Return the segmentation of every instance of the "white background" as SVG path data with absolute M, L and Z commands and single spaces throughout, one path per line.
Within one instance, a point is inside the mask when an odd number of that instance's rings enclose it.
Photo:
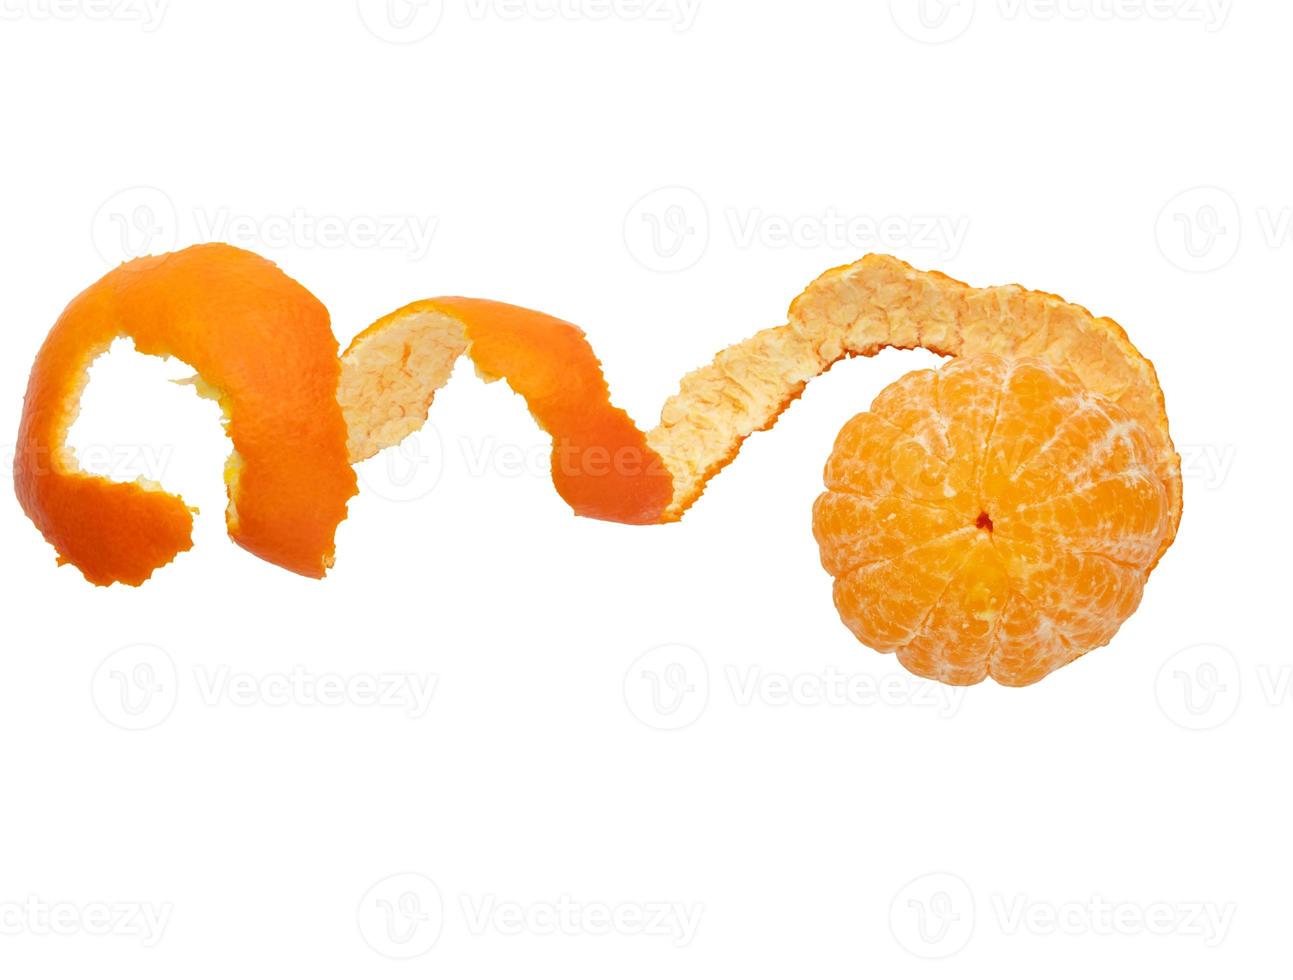
M 967 976 L 1269 976 L 1287 959 L 1289 810 L 1285 759 L 1293 668 L 1287 636 L 1287 279 L 1293 243 L 1287 116 L 1289 5 L 1255 0 L 979 1 L 913 3 L 470 0 L 337 2 L 0 0 L 3 322 L 0 431 L 15 433 L 31 358 L 66 301 L 125 256 L 219 237 L 267 254 L 328 304 L 341 342 L 390 308 L 438 292 L 486 295 L 543 309 L 586 326 L 620 404 L 648 426 L 682 374 L 756 329 L 782 322 L 787 304 L 817 273 L 876 249 L 981 285 L 1012 281 L 1056 292 L 1121 321 L 1159 369 L 1186 470 L 1186 513 L 1179 538 L 1115 642 L 1027 690 L 934 687 L 856 643 L 838 621 L 809 529 L 822 464 L 839 426 L 901 372 L 937 363 L 930 354 L 893 352 L 838 367 L 741 454 L 679 526 L 636 529 L 574 519 L 546 481 L 545 441 L 515 396 L 460 369 L 419 437 L 362 467 L 363 488 L 339 534 L 338 567 L 320 584 L 257 561 L 225 538 L 221 465 L 228 450 L 212 405 L 165 381 L 188 372 L 122 348 L 98 364 L 74 438 L 87 466 L 124 478 L 149 474 L 202 509 L 195 548 L 141 589 L 93 589 L 55 557 L 8 494 L 0 503 L 5 630 L 0 671 L 0 974 L 17 977 Z

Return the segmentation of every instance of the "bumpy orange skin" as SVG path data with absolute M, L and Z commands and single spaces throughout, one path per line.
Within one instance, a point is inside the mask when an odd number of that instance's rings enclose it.
M 1176 527 L 1171 489 L 1157 468 L 1157 451 L 1138 419 L 1111 401 L 1088 390 L 1071 373 L 1037 359 L 1010 360 L 986 355 L 951 361 L 939 370 L 909 373 L 878 396 L 870 410 L 843 427 L 825 471 L 827 491 L 815 502 L 813 524 L 824 567 L 835 579 L 835 600 L 843 621 L 861 641 L 882 652 L 893 652 L 912 673 L 952 684 L 974 684 L 989 676 L 1011 687 L 1031 684 L 1108 640 L 1138 606 L 1146 579 Z
M 91 362 L 119 337 L 131 337 L 141 353 L 176 357 L 195 367 L 206 385 L 218 393 L 239 464 L 231 466 L 229 529 L 235 541 L 254 554 L 305 576 L 322 577 L 332 561 L 334 532 L 358 486 L 347 459 L 345 423 L 335 397 L 340 366 L 327 312 L 315 297 L 265 259 L 237 248 L 215 244 L 130 262 L 115 269 L 72 301 L 47 337 L 31 373 L 16 450 L 15 487 L 22 506 L 65 562 L 75 564 L 90 582 L 139 584 L 191 545 L 192 514 L 179 497 L 136 483 L 125 485 L 79 471 L 66 443 Z
M 568 322 L 533 310 L 491 300 L 445 297 L 414 303 L 382 319 L 355 338 L 346 356 L 393 322 L 418 314 L 437 313 L 453 318 L 462 328 L 467 350 L 479 374 L 489 380 L 502 379 L 524 399 L 537 424 L 552 437 L 552 478 L 557 491 L 579 516 L 631 524 L 659 523 L 672 495 L 673 480 L 658 454 L 647 445 L 646 436 L 625 412 L 612 404 L 601 366 L 582 329 Z

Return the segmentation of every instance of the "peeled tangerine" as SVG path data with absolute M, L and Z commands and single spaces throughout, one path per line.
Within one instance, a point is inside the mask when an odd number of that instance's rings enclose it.
M 893 654 L 914 674 L 952 684 L 974 684 L 990 676 L 1004 685 L 1025 686 L 1108 641 L 1138 605 L 1150 570 L 1174 532 L 1170 490 L 1156 470 L 1155 448 L 1141 424 L 1112 401 L 1085 388 L 1072 373 L 1037 359 L 983 355 L 908 374 L 883 391 L 867 412 L 855 416 L 841 431 L 825 470 L 827 490 L 815 503 L 813 522 L 823 564 L 835 580 L 835 603 L 845 623 L 863 643 Z

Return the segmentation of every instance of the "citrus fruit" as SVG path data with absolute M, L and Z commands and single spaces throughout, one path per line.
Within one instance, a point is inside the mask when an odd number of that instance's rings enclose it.
M 311 294 L 268 261 L 243 250 L 213 243 L 162 256 L 141 258 L 117 267 L 74 299 L 51 330 L 31 372 L 15 455 L 15 486 L 21 505 L 65 563 L 75 564 L 92 584 L 139 584 L 191 545 L 192 513 L 181 499 L 146 481 L 116 482 L 82 471 L 66 442 L 92 362 L 118 338 L 130 337 L 142 354 L 177 357 L 198 371 L 201 391 L 219 400 L 234 451 L 224 470 L 230 498 L 226 516 L 230 537 L 252 553 L 306 576 L 321 577 L 332 563 L 334 533 L 358 487 L 347 458 L 345 424 L 335 396 L 340 367 L 326 309 Z
M 893 653 L 912 673 L 951 684 L 974 684 L 989 676 L 1008 686 L 1025 686 L 1108 641 L 1139 603 L 1145 581 L 1173 527 L 1169 489 L 1156 471 L 1153 445 L 1139 422 L 1112 401 L 1090 391 L 1071 373 L 1035 358 L 1008 360 L 996 355 L 980 355 L 902 377 L 842 429 L 826 467 L 826 490 L 814 505 L 813 524 L 824 567 L 835 578 L 834 599 L 845 624 L 869 647 Z

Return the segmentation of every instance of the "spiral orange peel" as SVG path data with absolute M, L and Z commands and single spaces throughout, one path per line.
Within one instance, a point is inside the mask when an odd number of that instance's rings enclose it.
M 334 533 L 358 487 L 346 453 L 346 428 L 336 397 L 339 366 L 327 311 L 317 299 L 267 260 L 238 248 L 212 243 L 120 265 L 74 299 L 56 323 L 37 356 L 29 381 L 15 454 L 15 488 L 22 507 L 58 553 L 60 562 L 74 564 L 92 584 L 139 584 L 192 545 L 192 513 L 180 498 L 147 481 L 117 482 L 82 471 L 66 441 L 77 414 L 91 363 L 118 338 L 129 337 L 142 354 L 177 357 L 197 370 L 202 391 L 220 402 L 234 451 L 225 468 L 229 502 L 226 517 L 230 537 L 252 553 L 302 575 L 322 578 L 333 559 Z
M 358 336 L 338 361 L 326 312 L 310 294 L 263 259 L 227 246 L 203 246 L 123 265 L 77 298 L 55 326 L 33 369 L 14 468 L 19 498 L 48 539 L 93 582 L 139 582 L 189 544 L 191 516 L 179 500 L 150 486 L 118 484 L 77 471 L 64 445 L 90 362 L 117 336 L 131 335 L 142 352 L 172 354 L 192 363 L 225 407 L 236 453 L 230 468 L 229 532 L 244 548 L 294 571 L 320 576 L 331 563 L 333 533 L 355 488 L 350 463 L 366 459 L 419 429 L 459 357 L 469 357 L 485 380 L 506 379 L 553 441 L 553 484 L 578 515 L 635 524 L 677 521 L 753 432 L 769 428 L 813 379 L 844 358 L 915 347 L 958 359 L 940 373 L 918 372 L 901 381 L 841 433 L 813 521 L 826 569 L 838 577 L 835 599 L 847 626 L 876 649 L 897 652 L 909 670 L 952 683 L 972 683 L 990 675 L 1005 683 L 1029 683 L 1111 637 L 1139 600 L 1145 579 L 1174 539 L 1182 511 L 1180 468 L 1155 371 L 1117 324 L 1052 295 L 1013 286 L 977 288 L 880 254 L 826 272 L 795 300 L 786 323 L 756 333 L 683 378 L 654 429 L 644 433 L 612 402 L 600 364 L 581 329 L 545 314 L 489 300 L 449 297 L 415 302 L 383 317 Z M 1019 621 L 1026 602 L 1049 603 L 1067 590 L 1092 604 L 1063 625 Z M 1081 480 L 1121 461 L 1143 484 L 1091 490 Z M 1085 550 L 1115 584 L 1103 593 L 1095 573 L 1072 562 Z M 892 430 L 889 442 L 854 438 L 868 424 Z M 883 486 L 879 510 L 859 486 Z M 1029 507 L 1049 512 L 1048 521 L 1024 521 Z M 896 433 L 919 422 L 923 435 Z M 942 498 L 922 498 L 936 484 Z

